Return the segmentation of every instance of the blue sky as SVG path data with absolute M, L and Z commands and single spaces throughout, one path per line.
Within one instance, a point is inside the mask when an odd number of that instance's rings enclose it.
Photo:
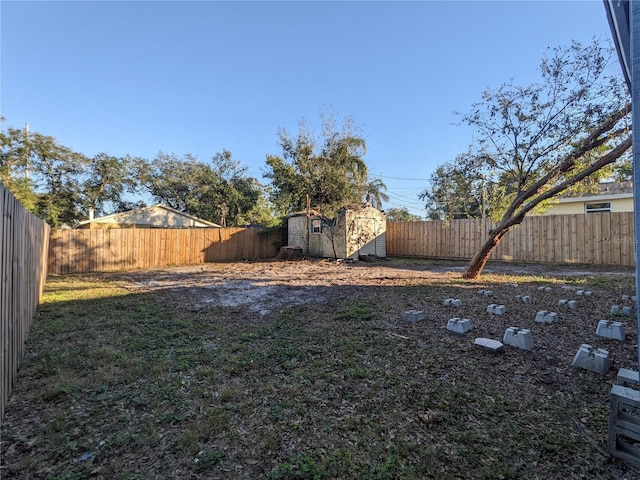
M 282 127 L 295 134 L 300 117 L 318 127 L 320 111 L 329 107 L 340 119 L 350 115 L 368 142 L 366 160 L 372 177 L 382 177 L 392 198 L 384 208 L 404 206 L 422 215 L 418 193 L 426 187 L 429 175 L 438 165 L 465 151 L 473 140 L 472 132 L 460 125 L 456 112 L 467 112 L 483 91 L 509 81 L 525 85 L 537 80 L 538 63 L 547 49 L 580 41 L 611 37 L 602 1 L 469 1 L 355 2 L 146 1 L 40 2 L 3 0 L 0 4 L 0 114 L 6 118 L 3 127 L 30 125 L 30 130 L 53 136 L 62 144 L 90 156 L 103 152 L 116 156 L 129 155 L 153 159 L 158 152 L 196 155 L 202 162 L 226 148 L 262 182 L 266 155 L 279 153 L 277 131 Z

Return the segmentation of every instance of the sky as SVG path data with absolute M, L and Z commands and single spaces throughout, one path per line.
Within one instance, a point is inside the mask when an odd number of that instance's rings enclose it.
M 153 159 L 158 153 L 191 154 L 203 162 L 225 149 L 254 177 L 265 183 L 266 155 L 281 155 L 277 131 L 282 128 L 295 135 L 302 117 L 320 134 L 320 113 L 331 111 L 340 122 L 350 116 L 367 143 L 366 161 L 371 177 L 384 180 L 390 199 L 382 208 L 405 207 L 415 214 L 425 215 L 418 194 L 427 187 L 429 175 L 441 164 L 468 150 L 475 133 L 460 123 L 460 114 L 468 112 L 485 89 L 494 89 L 506 82 L 524 86 L 538 81 L 540 58 L 552 48 L 595 39 L 612 39 L 602 0 L 548 1 L 257 1 L 0 1 L 0 113 L 5 119 L 1 128 L 16 127 L 55 137 L 59 143 L 91 157 L 99 153 Z

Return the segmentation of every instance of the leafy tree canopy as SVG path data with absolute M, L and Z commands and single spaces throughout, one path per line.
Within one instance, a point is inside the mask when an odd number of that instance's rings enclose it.
M 155 200 L 166 204 L 176 209 L 225 226 L 235 226 L 244 224 L 257 205 L 261 194 L 261 187 L 256 179 L 246 176 L 246 167 L 242 167 L 239 162 L 233 160 L 230 151 L 225 150 L 212 156 L 210 163 L 199 162 L 194 156 L 187 154 L 182 159 L 173 154 L 159 153 L 152 162 L 140 161 L 137 166 L 138 176 L 142 185 Z
M 386 210 L 387 220 L 391 222 L 403 222 L 424 221 L 424 218 L 418 215 L 412 214 L 409 211 L 406 207 L 396 207 Z
M 526 214 L 541 208 L 554 197 L 571 189 L 584 189 L 615 173 L 615 160 L 625 159 L 631 145 L 629 96 L 620 76 L 609 68 L 616 59 L 613 49 L 595 40 L 586 46 L 574 41 L 570 46 L 553 49 L 543 57 L 540 67 L 541 82 L 524 87 L 509 83 L 483 93 L 481 101 L 473 105 L 470 112 L 462 116 L 462 121 L 476 130 L 477 141 L 457 164 L 445 164 L 432 176 L 431 188 L 422 193 L 422 198 L 428 201 L 427 208 L 454 198 L 451 208 L 443 207 L 436 215 L 489 216 L 498 219 L 498 224 L 471 262 L 465 276 L 472 279 L 478 277 L 491 253 L 511 226 L 521 223 Z
M 305 209 L 308 195 L 311 207 L 328 217 L 335 216 L 339 209 L 345 205 L 368 201 L 379 209 L 388 198 L 384 192 L 386 186 L 379 180 L 370 180 L 364 157 L 366 150 L 365 140 L 357 133 L 351 118 L 347 118 L 342 125 L 338 126 L 335 115 L 325 113 L 321 116 L 322 128 L 322 138 L 317 138 L 316 134 L 303 119 L 299 121 L 297 135 L 293 136 L 283 128 L 278 133 L 282 156 L 268 155 L 266 162 L 269 170 L 263 175 L 271 180 L 272 188 L 271 200 L 277 212 L 282 215 Z

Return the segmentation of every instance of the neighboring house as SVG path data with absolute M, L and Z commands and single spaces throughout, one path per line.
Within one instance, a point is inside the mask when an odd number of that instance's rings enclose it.
M 554 202 L 542 215 L 578 214 L 601 212 L 629 212 L 634 210 L 633 205 L 633 186 L 632 182 L 607 182 L 599 184 L 600 191 L 595 194 L 586 194 L 582 196 L 565 196 L 557 198 Z
M 381 257 L 386 257 L 386 214 L 368 204 L 363 204 L 347 206 L 341 209 L 335 219 L 328 219 L 323 217 L 315 211 L 311 211 L 308 220 L 306 212 L 297 212 L 287 217 L 288 235 L 288 246 L 298 247 L 302 249 L 303 254 L 315 257 L 349 259 L 357 259 L 361 256 L 370 255 Z
M 76 228 L 83 229 L 133 228 L 182 228 L 221 227 L 219 225 L 179 211 L 163 204 L 158 204 L 136 210 L 119 213 L 97 218 L 91 218 L 78 224 Z

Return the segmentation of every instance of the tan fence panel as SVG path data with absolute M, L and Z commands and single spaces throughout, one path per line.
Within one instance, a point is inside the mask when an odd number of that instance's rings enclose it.
M 24 350 L 24 345 L 38 304 L 41 298 L 47 273 L 47 253 L 49 249 L 49 228 L 47 224 L 25 210 L 9 191 L 0 186 L 0 264 L 0 341 L 2 351 L 0 357 L 0 420 L 3 416 Z
M 153 268 L 178 265 L 190 265 L 203 263 L 272 258 L 276 256 L 282 243 L 283 230 L 277 229 L 272 232 L 262 232 L 258 229 L 232 228 L 163 229 L 120 229 L 52 230 L 51 235 L 49 253 L 49 274 L 67 274 Z
M 492 255 L 493 260 L 544 263 L 582 263 L 586 264 L 631 266 L 635 265 L 633 212 L 605 213 L 599 213 L 526 217 L 522 224 L 514 227 L 506 234 Z M 470 259 L 488 237 L 489 230 L 495 227 L 495 223 L 485 219 L 466 219 L 462 220 L 414 222 L 388 222 L 387 227 L 387 255 L 392 256 L 411 256 L 447 259 Z

